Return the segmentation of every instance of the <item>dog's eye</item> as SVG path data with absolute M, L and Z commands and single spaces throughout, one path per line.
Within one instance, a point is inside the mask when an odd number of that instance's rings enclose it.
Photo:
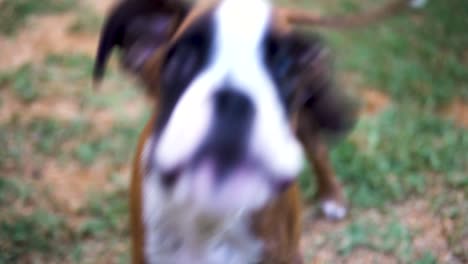
M 175 103 L 183 92 L 195 77 L 207 64 L 209 60 L 212 38 L 211 27 L 211 20 L 205 19 L 195 24 L 184 33 L 180 37 L 169 49 L 162 65 L 161 74 L 161 93 L 163 97 L 163 101 L 168 104 Z
M 293 53 L 293 48 L 289 42 L 290 41 L 282 41 L 279 39 L 270 36 L 265 39 L 264 53 L 264 59 L 272 77 L 278 88 L 278 92 L 285 106 L 289 108 L 293 95 L 295 84 L 295 76 L 297 76 L 297 67 L 296 58 Z
M 184 42 L 179 44 L 178 44 L 170 50 L 164 64 L 163 69 L 163 86 L 171 89 L 175 86 L 186 86 L 195 74 L 200 67 L 202 63 L 202 54 L 198 51 L 199 49 L 195 43 L 197 42 Z
M 286 78 L 290 74 L 293 69 L 293 56 L 292 58 L 290 43 L 286 42 L 281 42 L 277 39 L 272 38 L 268 38 L 266 42 L 265 57 L 270 69 L 274 74 L 276 78 Z

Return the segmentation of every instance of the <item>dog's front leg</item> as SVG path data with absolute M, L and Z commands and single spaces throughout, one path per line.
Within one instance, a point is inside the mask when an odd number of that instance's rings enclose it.
M 306 146 L 306 151 L 308 159 L 314 168 L 317 185 L 317 195 L 322 211 L 327 218 L 333 220 L 338 220 L 344 218 L 347 212 L 346 204 L 342 187 L 335 173 L 330 160 L 328 148 L 318 137 L 314 137 Z
M 297 121 L 297 132 L 298 136 L 301 140 L 309 162 L 312 166 L 315 175 L 317 186 L 317 195 L 322 211 L 327 219 L 335 220 L 339 220 L 345 217 L 347 212 L 346 203 L 342 186 L 337 178 L 330 159 L 328 146 L 320 136 L 315 124 L 310 119 L 306 111 L 300 111 Z

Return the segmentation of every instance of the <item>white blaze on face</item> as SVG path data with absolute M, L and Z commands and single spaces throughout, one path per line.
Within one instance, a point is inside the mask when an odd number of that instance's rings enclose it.
M 220 64 L 226 63 L 228 68 L 228 80 L 236 87 L 249 96 L 254 103 L 255 109 L 255 114 L 252 133 L 248 145 L 252 156 L 257 157 L 275 174 L 288 177 L 297 176 L 302 166 L 302 150 L 291 130 L 284 107 L 281 103 L 277 90 L 265 67 L 262 56 L 262 42 L 268 28 L 272 11 L 271 5 L 265 1 L 237 0 L 226 0 L 220 7 L 216 15 L 218 29 L 216 42 Z
M 169 170 L 174 168 L 189 160 L 207 135 L 211 123 L 213 111 L 213 102 L 210 97 L 215 89 L 216 84 L 220 82 L 219 77 L 211 73 L 208 69 L 201 73 L 199 77 L 195 79 L 178 101 L 166 126 L 162 132 L 156 151 L 156 166 L 163 170 Z
M 278 92 L 264 64 L 262 56 L 262 42 L 269 28 L 272 8 L 268 2 L 261 0 L 225 0 L 216 9 L 214 15 L 214 42 L 211 60 L 206 68 L 196 76 L 177 103 L 168 122 L 163 130 L 156 149 L 155 162 L 157 167 L 162 170 L 170 170 L 190 162 L 201 145 L 205 141 L 215 116 L 214 107 L 215 94 L 227 84 L 234 89 L 247 96 L 253 104 L 254 112 L 252 120 L 252 128 L 248 136 L 246 155 L 254 158 L 266 168 L 271 175 L 255 172 L 253 177 L 244 177 L 245 185 L 249 184 L 249 179 L 262 189 L 269 189 L 272 175 L 288 180 L 297 175 L 302 167 L 302 150 L 290 127 L 285 109 L 280 100 Z M 201 169 L 188 172 L 198 174 L 190 178 L 184 172 L 175 187 L 176 196 L 183 200 L 188 199 L 183 197 L 187 189 L 181 186 L 200 187 L 200 192 L 207 192 L 207 186 L 215 186 L 213 174 L 209 176 L 197 175 L 206 170 Z M 246 190 L 246 195 L 251 196 L 254 192 L 249 188 L 242 188 L 238 178 L 235 182 L 239 187 L 237 196 L 242 197 L 242 191 Z M 268 196 L 266 192 L 262 199 L 266 200 Z M 219 193 L 231 193 L 226 190 Z M 201 182 L 188 182 L 197 180 Z

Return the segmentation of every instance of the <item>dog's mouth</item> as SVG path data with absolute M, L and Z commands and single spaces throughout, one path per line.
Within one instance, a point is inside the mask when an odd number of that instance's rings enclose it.
M 181 205 L 188 205 L 196 207 L 203 211 L 207 211 L 215 214 L 219 213 L 223 214 L 258 208 L 265 204 L 268 200 L 278 195 L 290 186 L 294 180 L 296 175 L 279 175 L 272 172 L 265 166 L 258 162 L 246 161 L 239 162 L 228 168 L 220 168 L 213 159 L 205 159 L 197 163 L 184 166 L 180 166 L 173 170 L 162 173 L 160 176 L 161 183 L 164 187 L 171 195 L 175 203 Z

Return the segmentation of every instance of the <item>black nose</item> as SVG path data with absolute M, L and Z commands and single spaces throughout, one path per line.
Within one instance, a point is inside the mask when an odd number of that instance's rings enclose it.
M 254 106 L 250 99 L 243 93 L 234 89 L 228 87 L 221 90 L 215 94 L 214 102 L 214 117 L 212 125 L 205 141 L 197 155 L 196 159 L 201 160 L 205 158 L 212 158 L 218 171 L 217 174 L 221 175 L 228 170 L 232 168 L 242 161 L 246 153 L 248 136 L 250 131 L 254 112 Z

